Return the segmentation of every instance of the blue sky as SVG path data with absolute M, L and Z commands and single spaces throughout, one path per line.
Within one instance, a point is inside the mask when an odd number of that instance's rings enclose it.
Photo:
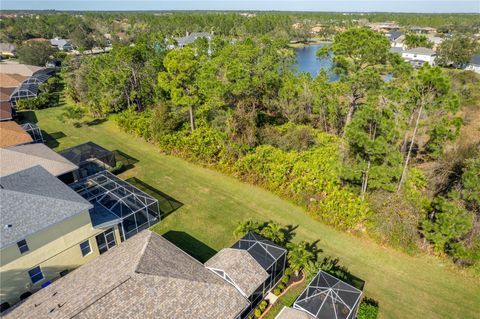
M 353 12 L 373 12 L 377 11 L 390 12 L 417 12 L 422 13 L 426 12 L 437 13 L 445 12 L 450 13 L 466 12 L 471 13 L 480 13 L 480 0 L 467 0 L 453 1 L 439 0 L 435 1 L 413 0 L 372 0 L 368 1 L 354 0 L 296 0 L 257 1 L 247 0 L 192 0 L 188 1 L 156 0 L 131 1 L 121 0 L 63 0 L 59 1 L 39 0 L 0 0 L 0 9 L 5 10 L 42 10 L 46 9 L 67 10 L 254 10 L 289 11 L 330 11 Z

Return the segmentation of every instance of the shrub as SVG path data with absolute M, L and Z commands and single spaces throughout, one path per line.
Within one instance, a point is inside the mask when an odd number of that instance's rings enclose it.
M 282 283 L 279 283 L 277 287 L 278 289 L 283 290 L 285 287 L 286 286 Z
M 259 308 L 263 314 L 263 312 L 264 312 L 268 305 L 268 302 L 265 300 L 264 300 L 260 303 Z
M 276 287 L 273 291 L 274 295 L 279 296 L 281 294 L 281 290 L 277 288 Z
M 281 281 L 282 283 L 287 284 L 290 278 L 288 274 L 287 276 L 286 274 L 282 276 Z
M 138 112 L 132 109 L 127 110 L 113 116 L 113 118 L 116 122 L 120 128 L 127 132 L 144 138 L 148 141 L 151 137 L 150 123 L 151 117 L 151 110 L 146 110 L 142 112 Z
M 111 171 L 110 172 L 114 174 L 117 174 L 122 172 L 124 168 L 124 163 L 121 161 L 117 161 L 115 166 L 109 170 Z
M 373 300 L 368 298 L 364 298 L 359 307 L 359 309 L 357 313 L 357 319 L 376 319 L 378 315 L 378 304 L 377 302 Z
M 262 312 L 259 308 L 256 308 L 254 312 L 255 316 L 255 317 L 259 318 L 261 316 Z

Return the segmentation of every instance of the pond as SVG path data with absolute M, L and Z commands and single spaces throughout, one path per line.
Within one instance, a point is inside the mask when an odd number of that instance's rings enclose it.
M 329 44 L 314 44 L 312 45 L 307 45 L 299 48 L 295 48 L 296 57 L 296 61 L 293 66 L 298 72 L 305 73 L 303 72 L 310 73 L 312 77 L 315 77 L 318 73 L 320 69 L 324 69 L 327 71 L 330 71 L 333 63 L 332 61 L 332 57 L 328 57 L 320 59 L 317 59 L 316 53 L 318 49 Z M 338 75 L 329 72 L 329 78 L 332 81 L 338 80 Z
M 294 49 L 296 54 L 296 61 L 292 68 L 296 69 L 299 73 L 310 73 L 311 77 L 315 77 L 322 68 L 327 72 L 329 76 L 329 80 L 333 82 L 339 80 L 339 75 L 331 72 L 331 68 L 333 63 L 331 56 L 320 59 L 317 58 L 316 53 L 318 49 L 325 46 L 330 44 L 313 44 Z M 393 78 L 393 74 L 384 74 L 382 77 L 385 82 L 391 81 Z

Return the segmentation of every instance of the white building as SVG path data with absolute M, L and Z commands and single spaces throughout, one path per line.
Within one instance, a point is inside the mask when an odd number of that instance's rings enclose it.
M 429 63 L 431 66 L 435 65 L 436 54 L 434 50 L 428 48 L 422 47 L 419 47 L 411 49 L 402 52 L 402 58 L 416 66 L 421 65 L 425 63 Z
M 478 55 L 474 55 L 465 69 L 473 71 L 477 73 L 480 73 L 480 54 L 476 54 Z

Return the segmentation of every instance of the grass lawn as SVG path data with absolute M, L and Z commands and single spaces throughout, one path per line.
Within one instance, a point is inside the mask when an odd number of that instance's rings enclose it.
M 480 307 L 480 280 L 469 273 L 461 273 L 452 269 L 449 263 L 427 255 L 411 256 L 377 244 L 367 239 L 360 239 L 345 233 L 337 231 L 318 222 L 307 216 L 301 208 L 257 187 L 243 183 L 214 171 L 191 164 L 178 158 L 162 155 L 154 146 L 120 131 L 112 121 L 98 121 L 76 128 L 57 119 L 62 108 L 52 108 L 29 114 L 37 118 L 39 126 L 55 140 L 49 139 L 49 145 L 58 150 L 91 140 L 110 150 L 118 150 L 138 160 L 134 167 L 121 174 L 124 179 L 134 177 L 170 196 L 183 205 L 152 228 L 190 252 L 196 252 L 198 258 L 205 259 L 223 247 L 230 246 L 234 241 L 233 231 L 239 221 L 251 217 L 261 220 L 273 220 L 280 223 L 298 226 L 296 230 L 297 239 L 320 240 L 319 245 L 325 254 L 340 258 L 341 263 L 347 267 L 352 274 L 364 280 L 366 295 L 379 301 L 380 318 L 478 318 Z

